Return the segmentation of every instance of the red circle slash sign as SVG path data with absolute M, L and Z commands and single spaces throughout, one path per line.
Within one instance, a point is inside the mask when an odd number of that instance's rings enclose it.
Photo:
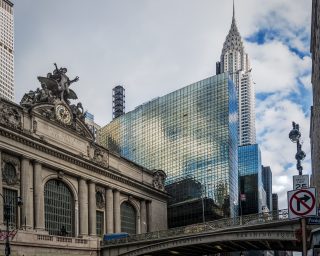
M 313 194 L 307 190 L 304 190 L 302 189 L 293 194 L 293 195 L 290 199 L 289 205 L 290 209 L 295 215 L 302 216 L 307 214 L 311 212 L 313 209 L 315 205 L 315 198 Z M 297 201 L 297 205 L 296 209 L 294 209 L 293 204 L 293 200 Z M 301 212 L 301 205 L 305 207 L 307 209 L 303 212 Z M 311 205 L 307 204 L 307 200 L 308 201 L 311 200 Z

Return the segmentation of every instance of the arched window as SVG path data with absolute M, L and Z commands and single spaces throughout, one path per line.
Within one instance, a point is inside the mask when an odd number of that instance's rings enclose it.
M 59 180 L 54 179 L 49 181 L 45 184 L 44 191 L 45 220 L 45 228 L 49 233 L 51 235 L 70 236 L 74 236 L 74 201 L 73 196 L 70 190 L 64 183 Z
M 126 232 L 130 234 L 136 234 L 136 213 L 134 208 L 130 203 L 126 202 L 125 202 L 121 204 L 121 232 Z

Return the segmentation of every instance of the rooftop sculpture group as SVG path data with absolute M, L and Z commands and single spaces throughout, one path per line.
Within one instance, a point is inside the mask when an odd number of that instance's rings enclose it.
M 57 64 L 54 62 L 55 68 L 52 73 L 48 73 L 47 77 L 43 77 L 39 76 L 38 79 L 41 84 L 41 88 L 38 88 L 34 91 L 30 90 L 29 92 L 24 95 L 20 103 L 24 107 L 30 108 L 40 103 L 54 103 L 58 101 L 62 101 L 66 103 L 71 109 L 75 115 L 80 117 L 84 114 L 82 105 L 80 102 L 75 105 L 70 105 L 70 100 L 74 100 L 78 99 L 77 95 L 73 90 L 69 88 L 71 84 L 79 80 L 78 76 L 71 80 L 69 78 L 66 74 L 67 72 L 67 68 L 58 68 Z

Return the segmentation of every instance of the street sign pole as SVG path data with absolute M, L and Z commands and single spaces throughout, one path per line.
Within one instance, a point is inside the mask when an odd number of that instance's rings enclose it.
M 289 208 L 288 209 L 289 219 L 301 218 L 302 243 L 302 248 L 303 256 L 307 256 L 307 248 L 306 225 L 306 217 L 312 217 L 317 215 L 316 202 L 317 201 L 316 194 L 316 190 L 314 187 L 310 187 L 306 189 L 300 189 L 288 191 L 288 204 Z
M 302 238 L 303 252 L 303 256 L 307 256 L 307 244 L 306 229 L 306 218 L 302 218 L 301 221 Z

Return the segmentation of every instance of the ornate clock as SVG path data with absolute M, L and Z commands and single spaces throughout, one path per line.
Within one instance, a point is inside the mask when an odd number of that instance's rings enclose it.
M 58 120 L 65 124 L 70 124 L 72 119 L 72 115 L 70 111 L 66 106 L 59 104 L 58 106 L 57 104 L 55 111 L 57 120 Z

